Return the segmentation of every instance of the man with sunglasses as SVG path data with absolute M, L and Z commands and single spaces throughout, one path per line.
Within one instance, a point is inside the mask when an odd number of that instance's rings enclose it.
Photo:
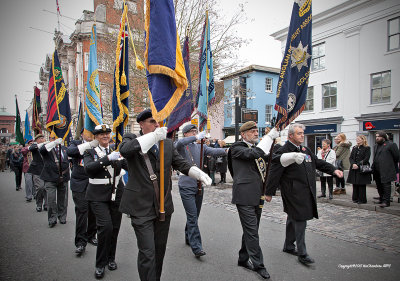
M 169 231 L 171 216 L 174 210 L 171 191 L 172 184 L 171 177 L 172 168 L 200 181 L 206 185 L 210 185 L 212 181 L 204 172 L 184 159 L 175 149 L 171 140 L 166 138 L 167 130 L 166 126 L 161 128 L 152 116 L 152 112 L 148 109 L 138 114 L 137 119 L 141 129 L 139 135 L 125 133 L 119 148 L 121 155 L 128 161 L 128 180 L 121 200 L 120 211 L 130 215 L 132 225 L 136 235 L 139 250 L 138 257 L 138 272 L 141 280 L 160 280 Z M 160 194 L 159 182 L 160 174 L 160 158 L 158 145 L 160 140 L 164 140 L 164 194 Z M 164 196 L 165 206 L 165 221 L 159 221 L 159 196 Z
M 270 276 L 264 265 L 263 256 L 259 243 L 259 237 L 258 232 L 262 209 L 260 206 L 260 199 L 263 194 L 263 183 L 265 179 L 266 169 L 266 161 L 271 146 L 274 140 L 279 134 L 275 129 L 271 130 L 259 143 L 259 133 L 257 123 L 253 121 L 248 121 L 240 127 L 241 140 L 234 143 L 228 153 L 228 167 L 233 178 L 232 195 L 232 204 L 236 204 L 243 231 L 241 248 L 239 252 L 238 265 L 256 272 L 263 278 L 267 280 Z
M 179 186 L 179 190 L 185 210 L 187 218 L 185 229 L 185 243 L 190 246 L 194 255 L 198 257 L 204 256 L 206 254 L 202 246 L 201 236 L 198 225 L 198 220 L 202 204 L 204 188 L 201 189 L 201 194 L 199 194 L 196 180 L 190 177 L 184 175 L 180 175 L 178 184 Z M 199 133 L 196 126 L 192 124 L 187 124 L 182 130 L 184 137 L 176 142 L 175 146 L 179 154 L 191 163 L 197 167 L 201 167 L 200 163 L 201 151 L 201 144 L 197 143 L 197 140 L 205 139 L 206 134 L 206 130 Z M 203 163 L 206 156 L 216 157 L 226 155 L 225 149 L 219 148 L 211 148 L 204 144 L 203 147 Z

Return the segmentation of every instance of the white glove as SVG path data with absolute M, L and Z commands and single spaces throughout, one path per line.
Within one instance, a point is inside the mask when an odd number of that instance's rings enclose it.
M 270 149 L 275 138 L 279 137 L 279 133 L 274 127 L 268 134 L 264 136 L 257 146 L 258 147 L 263 150 L 265 154 L 269 154 Z
M 212 184 L 212 180 L 207 174 L 202 171 L 197 167 L 196 166 L 192 166 L 189 171 L 188 174 L 188 176 L 197 180 L 201 181 L 204 185 L 208 186 Z
M 112 153 L 107 156 L 110 161 L 117 160 L 120 158 L 120 152 L 114 151 Z
M 54 141 L 50 142 L 46 144 L 45 145 L 46 150 L 49 152 L 59 144 L 62 144 L 63 140 L 60 138 L 59 138 Z
M 93 148 L 94 148 L 98 146 L 99 144 L 98 140 L 95 139 L 89 142 L 92 149 Z
M 204 139 L 206 136 L 206 131 L 201 131 L 203 132 L 199 132 L 196 136 L 196 139 L 199 140 Z
M 94 140 L 90 142 L 86 142 L 81 144 L 77 146 L 79 151 L 81 155 L 83 155 L 85 151 L 92 148 L 97 147 L 99 142 L 96 140 Z
M 162 140 L 166 139 L 167 131 L 167 127 L 163 127 L 159 128 L 156 128 L 154 132 L 151 132 L 141 136 L 137 138 L 137 140 L 140 144 L 142 153 L 147 153 L 148 150 L 155 144 Z
M 305 154 L 298 152 L 292 152 L 288 153 L 281 154 L 280 161 L 283 167 L 286 167 L 296 162 L 297 164 L 301 164 L 304 160 L 305 156 Z
M 43 142 L 37 145 L 38 146 L 38 150 L 39 149 L 44 145 L 48 144 L 50 142 L 48 141 L 44 142 Z

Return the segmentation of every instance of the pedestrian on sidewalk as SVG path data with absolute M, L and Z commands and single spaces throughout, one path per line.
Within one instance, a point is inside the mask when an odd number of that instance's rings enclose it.
M 289 127 L 288 134 L 288 140 L 283 147 L 276 152 L 271 163 L 270 175 L 268 178 L 265 196 L 267 202 L 270 202 L 275 193 L 278 186 L 280 185 L 284 210 L 287 214 L 286 229 L 286 237 L 283 248 L 283 252 L 297 256 L 299 261 L 303 264 L 308 265 L 314 263 L 314 259 L 309 256 L 306 249 L 305 236 L 307 221 L 318 217 L 316 194 L 316 179 L 315 175 L 316 169 L 332 175 L 335 174 L 339 177 L 343 177 L 343 173 L 334 166 L 318 158 L 309 148 L 301 146 L 304 141 L 304 132 L 305 126 L 299 123 L 295 123 Z M 295 246 L 296 241 L 297 251 Z
M 0 155 L 0 168 L 1 172 L 5 172 L 4 171 L 6 168 L 6 159 L 7 153 L 5 145 L 1 144 Z
M 32 155 L 30 151 L 29 150 L 29 146 L 33 143 L 33 139 L 32 138 L 26 141 L 26 146 L 21 149 L 21 151 L 23 155 L 23 166 L 22 171 L 24 174 L 25 182 L 26 200 L 27 202 L 31 202 L 34 194 L 33 191 L 33 181 L 32 174 L 28 171 L 29 169 L 30 164 L 32 161 Z
M 363 204 L 367 203 L 366 189 L 366 185 L 371 183 L 371 173 L 363 173 L 359 170 L 361 165 L 370 165 L 369 158 L 370 160 L 371 150 L 369 146 L 368 147 L 367 138 L 363 135 L 359 135 L 356 139 L 356 144 L 353 148 L 349 159 L 350 163 L 350 169 L 349 174 L 347 179 L 347 183 L 353 184 L 353 190 L 352 199 L 353 203 Z
M 200 231 L 198 224 L 198 221 L 202 205 L 204 190 L 204 188 L 201 189 L 201 194 L 199 194 L 198 184 L 196 180 L 188 176 L 181 174 L 178 181 L 179 191 L 186 214 L 187 219 L 185 227 L 185 243 L 190 246 L 193 253 L 196 257 L 204 256 L 206 253 L 203 249 Z M 199 132 L 196 126 L 192 124 L 188 124 L 182 129 L 183 137 L 175 143 L 175 147 L 180 155 L 193 165 L 200 167 L 201 145 L 196 142 L 198 140 L 204 139 L 206 135 L 206 131 Z M 203 162 L 208 156 L 215 157 L 221 157 L 226 155 L 225 149 L 221 148 L 212 148 L 204 144 L 203 147 L 202 155 Z
M 238 265 L 256 272 L 264 279 L 271 278 L 265 267 L 262 251 L 259 242 L 259 227 L 262 210 L 260 207 L 260 199 L 263 194 L 263 184 L 265 180 L 266 170 L 266 163 L 270 149 L 274 141 L 280 135 L 275 129 L 271 130 L 268 134 L 264 136 L 260 142 L 256 145 L 259 140 L 259 135 L 257 123 L 253 121 L 248 121 L 240 127 L 241 140 L 234 143 L 231 147 L 228 153 L 228 162 L 229 170 L 233 178 L 232 195 L 232 204 L 236 204 L 243 232 L 242 237 L 238 260 Z
M 15 174 L 15 178 L 16 188 L 17 191 L 21 189 L 22 175 L 23 160 L 23 156 L 21 152 L 21 147 L 19 146 L 15 146 L 12 153 L 11 152 L 10 161 L 10 165 Z
M 340 133 L 334 139 L 336 146 L 333 148 L 336 154 L 336 168 L 344 172 L 344 171 L 349 170 L 350 166 L 349 158 L 350 154 L 350 150 L 352 143 L 346 139 L 346 135 L 344 133 Z M 336 179 L 336 187 L 333 193 L 335 195 L 346 194 L 345 184 L 345 180 L 343 176 L 342 178 L 335 177 Z
M 387 134 L 383 131 L 378 131 L 376 134 L 376 144 L 374 148 L 374 158 L 372 166 L 373 172 L 373 178 L 376 182 L 377 188 L 379 195 L 379 200 L 378 202 L 382 208 L 390 206 L 391 182 L 396 180 L 396 166 L 399 161 L 399 150 L 396 144 L 389 141 Z
M 216 157 L 216 171 L 220 173 L 220 180 L 219 184 L 224 183 L 226 183 L 227 164 L 227 156 L 225 155 L 220 156 Z M 215 146 L 221 148 L 222 148 L 226 146 L 226 143 L 222 140 L 218 140 L 218 146 Z
M 330 146 L 331 142 L 329 139 L 324 139 L 322 142 L 322 149 L 318 151 L 317 155 L 318 159 L 321 159 L 330 164 L 335 165 L 336 159 L 336 154 L 334 150 L 332 150 Z M 333 199 L 333 176 L 329 174 L 323 172 L 321 178 L 320 176 L 321 188 L 321 195 L 318 196 L 318 198 L 326 197 L 326 183 L 328 184 L 329 196 L 329 200 Z
M 29 146 L 29 150 L 32 154 L 32 161 L 29 167 L 28 172 L 32 174 L 33 182 L 33 194 L 36 199 L 36 211 L 41 213 L 42 208 L 47 212 L 47 195 L 43 179 L 40 177 L 44 166 L 42 157 L 39 150 L 44 144 L 46 144 L 44 136 L 41 134 L 37 134 L 35 137 L 34 142 Z

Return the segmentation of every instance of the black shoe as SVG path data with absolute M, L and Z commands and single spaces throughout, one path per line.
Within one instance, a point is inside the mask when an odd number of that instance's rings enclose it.
M 368 202 L 358 202 L 358 204 L 366 204 Z
M 329 196 L 329 200 L 332 200 L 333 199 L 333 195 L 330 194 Z
M 32 200 L 32 198 L 28 199 L 26 199 L 26 202 L 31 202 Z
M 296 249 L 289 250 L 287 249 L 283 249 L 283 252 L 296 256 L 298 255 L 298 253 Z
M 382 204 L 384 202 L 382 201 L 375 201 L 372 203 L 377 204 Z
M 46 211 L 48 210 L 47 207 L 44 207 L 43 210 Z
M 198 258 L 202 256 L 206 255 L 206 252 L 202 250 L 194 254 L 196 258 Z
M 380 200 L 380 197 L 373 197 L 373 199 L 378 200 Z
M 97 246 L 98 245 L 98 241 L 95 237 L 91 237 L 93 238 L 88 239 L 88 243 L 92 244 L 93 246 Z
M 354 203 L 358 203 L 358 201 L 356 200 L 351 201 Z
M 58 223 L 56 222 L 51 222 L 53 223 L 49 223 L 49 227 L 52 228 Z
M 116 270 L 117 268 L 117 263 L 114 261 L 109 261 L 108 265 L 108 269 L 111 271 Z
M 380 204 L 379 207 L 383 208 L 388 207 L 391 205 L 386 203 L 384 203 L 384 202 Z
M 257 270 L 257 272 L 261 277 L 265 279 L 269 279 L 270 278 L 270 274 L 268 272 L 265 268 L 261 268 Z
M 327 196 L 325 195 L 321 195 L 317 196 L 317 198 L 325 198 Z
M 251 261 L 252 260 L 248 260 L 245 262 L 238 262 L 238 266 L 240 266 L 250 270 L 254 271 L 254 267 Z
M 189 240 L 187 239 L 185 239 L 185 244 L 189 246 L 190 246 Z
M 94 273 L 96 279 L 102 279 L 104 277 L 104 273 L 105 269 L 104 267 L 96 267 L 95 271 L 95 275 Z
M 78 256 L 82 255 L 85 251 L 85 246 L 80 245 L 80 246 L 77 247 L 75 251 L 75 252 Z
M 36 207 L 36 211 L 39 212 L 43 211 L 42 210 L 42 208 L 40 207 Z
M 300 262 L 305 265 L 307 265 L 311 264 L 315 262 L 314 259 L 313 259 L 308 255 L 307 254 L 305 255 L 298 256 L 298 258 L 299 262 Z
M 66 224 L 66 221 L 60 221 L 60 224 Z

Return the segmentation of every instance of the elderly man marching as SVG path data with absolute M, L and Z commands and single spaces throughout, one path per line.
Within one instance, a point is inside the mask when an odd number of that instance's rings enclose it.
M 83 156 L 80 152 L 78 147 L 79 145 L 89 143 L 91 148 L 98 146 L 98 140 L 93 140 L 93 135 L 84 133 L 82 128 L 81 136 L 83 140 L 73 140 L 67 150 L 68 156 L 72 158 L 72 168 L 70 186 L 75 207 L 76 222 L 75 227 L 75 238 L 74 242 L 76 247 L 75 252 L 78 256 L 82 255 L 85 251 L 86 246 L 88 242 L 94 245 L 97 245 L 96 232 L 96 219 L 90 207 L 88 202 L 85 198 L 87 187 L 89 183 L 89 178 L 85 171 L 84 167 Z M 84 145 L 84 147 L 89 147 L 88 145 Z
M 233 177 L 232 196 L 232 204 L 236 204 L 243 231 L 241 248 L 239 252 L 238 265 L 257 272 L 262 278 L 266 279 L 271 278 L 264 265 L 263 256 L 259 243 L 259 236 L 258 232 L 262 209 L 260 206 L 260 199 L 263 194 L 263 183 L 265 179 L 266 167 L 266 160 L 273 142 L 275 138 L 280 134 L 274 129 L 264 136 L 260 142 L 256 145 L 259 139 L 259 133 L 257 125 L 254 121 L 250 121 L 243 124 L 240 128 L 240 132 L 242 140 L 234 143 L 228 153 L 228 164 L 230 172 Z
M 36 196 L 36 211 L 41 212 L 43 206 L 46 211 L 47 209 L 47 196 L 45 187 L 44 182 L 40 177 L 43 169 L 43 160 L 39 150 L 42 146 L 46 144 L 44 136 L 41 134 L 36 135 L 33 143 L 29 146 L 29 150 L 32 154 L 32 161 L 29 167 L 28 172 L 32 174 L 34 195 Z
M 43 158 L 44 166 L 41 175 L 41 179 L 44 181 L 47 194 L 48 204 L 48 221 L 50 229 L 57 224 L 57 217 L 61 224 L 65 224 L 67 215 L 68 182 L 70 178 L 69 162 L 67 154 L 67 148 L 62 145 L 64 139 L 60 138 L 56 139 L 56 135 L 52 132 L 49 138 L 50 142 L 42 146 L 39 150 Z
M 190 177 L 183 175 L 181 175 L 178 182 L 179 190 L 185 210 L 187 219 L 185 230 L 185 243 L 190 246 L 194 255 L 197 257 L 203 256 L 207 253 L 203 250 L 198 221 L 202 204 L 204 187 L 201 191 L 201 194 L 199 194 L 196 180 Z M 192 124 L 187 124 L 182 130 L 184 137 L 176 142 L 175 146 L 179 154 L 195 166 L 200 167 L 200 158 L 201 144 L 195 142 L 204 138 L 206 134 L 205 131 L 198 133 L 197 127 Z M 208 155 L 215 157 L 226 155 L 225 149 L 219 148 L 211 148 L 204 144 L 203 153 L 203 159 Z
M 89 205 L 96 217 L 98 246 L 97 244 L 95 271 L 95 277 L 99 279 L 103 278 L 105 271 L 105 266 L 108 265 L 108 270 L 117 270 L 117 265 L 115 258 L 117 242 L 121 221 L 122 215 L 118 210 L 123 192 L 122 169 L 127 169 L 127 164 L 126 160 L 120 157 L 120 153 L 110 148 L 109 143 L 111 136 L 111 128 L 107 125 L 103 124 L 96 126 L 93 132 L 96 141 L 86 142 L 78 146 L 79 152 L 85 156 L 83 160 L 86 174 L 89 176 L 89 183 L 87 187 L 85 200 L 89 201 Z
M 124 135 L 120 148 L 121 154 L 127 159 L 129 179 L 124 192 L 120 209 L 131 216 L 131 223 L 136 234 L 139 251 L 138 256 L 138 268 L 140 279 L 144 281 L 153 281 L 160 280 L 172 214 L 174 210 L 171 191 L 172 186 L 171 173 L 173 168 L 207 185 L 211 185 L 211 179 L 197 167 L 191 165 L 176 151 L 171 140 L 166 138 L 167 128 L 160 128 L 150 110 L 146 110 L 137 115 L 137 121 L 141 126 L 140 136 L 128 133 Z M 158 179 L 160 178 L 160 158 L 158 144 L 160 140 L 164 140 L 164 194 L 160 194 L 160 187 Z M 159 202 L 160 196 L 164 196 L 165 202 L 165 220 L 160 222 Z

